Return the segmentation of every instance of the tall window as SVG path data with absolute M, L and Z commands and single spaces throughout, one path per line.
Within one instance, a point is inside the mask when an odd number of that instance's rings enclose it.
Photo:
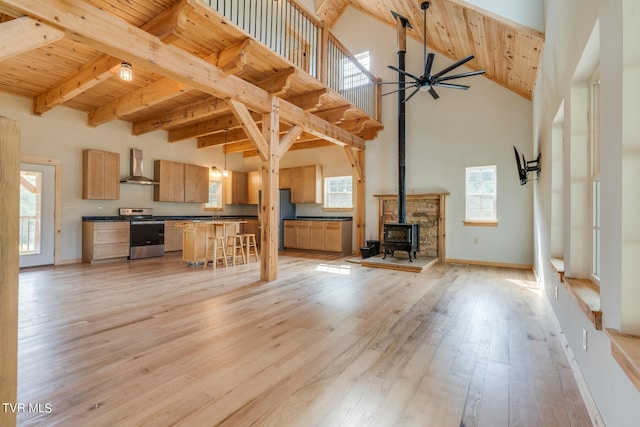
M 329 177 L 325 178 L 324 189 L 325 189 L 324 206 L 326 208 L 343 208 L 345 209 L 353 207 L 352 186 L 352 176 L 341 176 L 337 177 Z
M 344 58 L 342 67 L 343 69 L 342 89 L 350 89 L 369 84 L 369 77 L 355 64 L 348 58 Z M 361 53 L 354 55 L 355 59 L 367 70 L 369 70 L 369 50 Z
M 497 186 L 496 165 L 491 166 L 471 167 L 466 168 L 466 221 L 473 222 L 497 222 L 496 204 L 497 194 Z
M 598 72 L 596 71 L 591 87 L 590 142 L 591 154 L 592 201 L 592 227 L 593 231 L 592 238 L 592 263 L 591 270 L 593 278 L 598 282 L 600 277 L 600 243 L 601 241 L 600 232 L 600 134 L 599 123 L 600 125 L 599 98 L 599 93 L 600 83 L 598 77 Z
M 210 178 L 209 183 L 209 193 L 208 202 L 205 206 L 205 210 L 215 210 L 223 208 L 222 201 L 222 183 L 221 179 L 214 179 Z

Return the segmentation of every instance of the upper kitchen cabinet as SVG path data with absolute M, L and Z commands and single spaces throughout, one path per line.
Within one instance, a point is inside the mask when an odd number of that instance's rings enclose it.
M 290 174 L 291 202 L 295 204 L 302 203 L 322 203 L 322 188 L 323 174 L 321 165 L 313 165 L 309 166 L 290 168 Z
M 206 167 L 189 164 L 184 164 L 184 201 L 194 203 L 207 203 L 209 195 L 209 169 Z
M 279 189 L 291 189 L 291 168 L 287 168 L 283 169 L 279 169 Z
M 185 202 L 185 165 L 182 163 L 164 160 L 154 160 L 154 179 L 160 183 L 154 186 L 154 201 L 171 202 Z
M 247 204 L 259 204 L 259 192 L 262 187 L 262 178 L 261 171 L 252 171 L 248 173 L 248 182 L 247 189 L 248 187 Z
M 116 153 L 92 149 L 85 149 L 83 152 L 83 176 L 82 199 L 117 200 L 120 198 L 120 154 Z
M 223 179 L 223 202 L 226 204 L 248 204 L 248 174 L 245 172 L 229 171 L 228 176 Z

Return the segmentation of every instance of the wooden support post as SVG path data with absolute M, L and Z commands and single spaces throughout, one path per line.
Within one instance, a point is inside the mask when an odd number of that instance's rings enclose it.
M 365 242 L 366 197 L 365 192 L 365 150 L 356 150 L 349 147 L 345 147 L 346 154 L 351 164 L 355 181 L 354 186 L 356 195 L 354 209 L 355 241 L 355 245 L 354 250 L 357 251 L 359 247 L 364 246 Z
M 273 96 L 271 113 L 263 115 L 262 134 L 267 144 L 267 158 L 262 160 L 262 197 L 260 202 L 262 235 L 261 240 L 261 280 L 272 281 L 276 279 L 278 271 L 279 217 L 279 160 L 280 156 L 279 135 L 279 98 Z
M 3 201 L 0 205 L 0 234 L 1 238 L 0 251 L 0 402 L 15 405 L 17 400 L 17 344 L 18 322 L 18 284 L 19 262 L 18 254 L 19 238 L 19 221 L 20 131 L 18 123 L 4 117 L 0 117 L 0 170 L 0 191 Z M 16 412 L 2 408 L 0 412 L 0 426 L 16 426 Z

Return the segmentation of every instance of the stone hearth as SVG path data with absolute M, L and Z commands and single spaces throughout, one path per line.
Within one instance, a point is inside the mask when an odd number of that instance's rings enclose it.
M 437 257 L 440 261 L 444 261 L 445 257 L 444 233 L 445 227 L 445 198 L 448 193 L 439 194 L 419 194 L 406 196 L 406 223 L 413 223 L 420 224 L 420 243 L 418 256 Z M 378 240 L 383 240 L 384 223 L 398 223 L 398 195 L 376 195 L 379 201 L 379 211 Z

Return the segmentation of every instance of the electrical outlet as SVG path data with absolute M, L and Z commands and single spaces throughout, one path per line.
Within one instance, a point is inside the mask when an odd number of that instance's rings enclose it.
M 557 301 L 559 298 L 559 287 L 557 284 L 555 287 L 555 297 Z
M 100 213 L 101 213 L 103 208 L 101 207 L 103 206 L 98 206 L 97 208 L 97 212 Z
M 474 237 L 474 244 L 476 244 L 477 245 L 479 241 L 480 240 L 476 237 L 475 239 Z
M 587 350 L 587 332 L 585 328 L 583 328 L 582 335 L 582 346 L 584 351 L 586 352 Z

